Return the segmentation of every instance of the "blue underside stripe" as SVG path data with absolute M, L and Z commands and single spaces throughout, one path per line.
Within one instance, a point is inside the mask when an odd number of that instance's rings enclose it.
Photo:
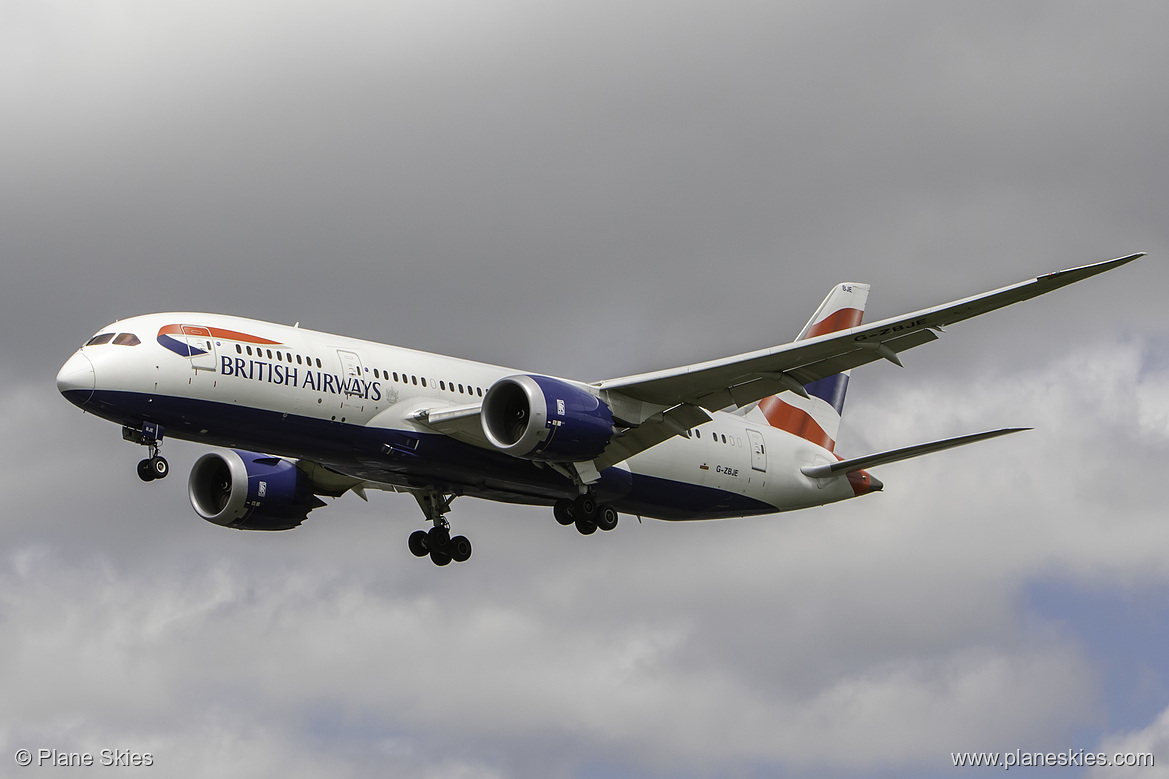
M 463 443 L 440 434 L 368 427 L 210 401 L 135 393 L 97 390 L 92 393 L 66 393 L 66 398 L 90 412 L 119 424 L 140 427 L 143 422 L 163 424 L 168 436 L 207 444 L 314 461 L 358 478 L 406 487 L 434 487 L 466 495 L 513 502 L 548 505 L 558 499 L 576 496 L 574 483 L 553 471 L 518 458 Z M 597 487 L 599 500 L 613 504 L 618 511 L 663 519 L 708 519 L 774 513 L 774 506 L 736 493 L 608 467 Z

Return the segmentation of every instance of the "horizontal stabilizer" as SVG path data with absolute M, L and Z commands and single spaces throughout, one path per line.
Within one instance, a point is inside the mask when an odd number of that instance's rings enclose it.
M 1032 429 L 1030 428 L 1006 428 L 926 443 L 817 466 L 809 466 L 801 468 L 801 473 L 814 478 L 823 478 L 857 471 L 928 454 L 1009 434 Z

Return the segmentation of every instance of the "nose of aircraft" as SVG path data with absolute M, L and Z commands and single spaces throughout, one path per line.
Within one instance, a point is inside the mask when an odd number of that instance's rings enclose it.
M 57 388 L 65 398 L 77 405 L 82 406 L 89 400 L 95 387 L 95 376 L 92 361 L 79 351 L 73 354 L 61 368 L 56 379 Z

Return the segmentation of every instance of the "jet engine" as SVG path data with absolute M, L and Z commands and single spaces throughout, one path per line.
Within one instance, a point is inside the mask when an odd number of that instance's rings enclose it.
M 189 498 L 194 509 L 204 520 L 227 527 L 250 530 L 286 530 L 300 525 L 310 511 L 327 504 L 313 493 L 311 481 L 294 463 L 284 459 L 238 450 L 209 452 L 197 460 L 192 469 L 188 483 Z
M 583 388 L 561 380 L 535 375 L 516 375 L 501 379 L 491 386 L 483 400 L 481 418 L 483 431 L 490 442 L 500 450 L 524 459 L 564 462 L 588 461 L 600 455 L 614 435 L 613 417 L 607 404 Z

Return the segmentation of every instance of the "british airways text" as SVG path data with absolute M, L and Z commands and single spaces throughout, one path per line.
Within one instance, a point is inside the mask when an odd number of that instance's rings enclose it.
M 380 381 L 367 381 L 357 377 L 343 378 L 337 375 L 320 371 L 306 370 L 302 374 L 299 368 L 276 363 L 221 356 L 220 376 L 236 376 L 251 380 L 307 389 L 317 392 L 360 397 L 372 401 L 382 400 Z

